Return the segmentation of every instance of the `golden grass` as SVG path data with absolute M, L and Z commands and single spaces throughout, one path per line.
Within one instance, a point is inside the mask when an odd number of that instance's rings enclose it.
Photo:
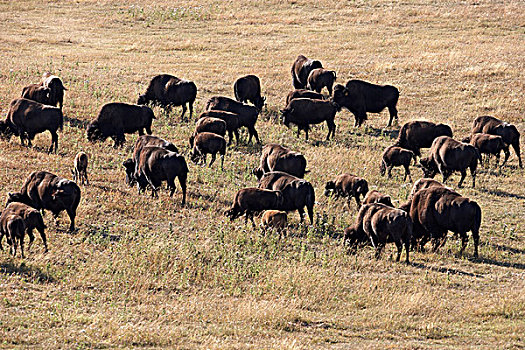
M 340 245 L 339 235 L 354 219 L 357 207 L 322 196 L 325 181 L 344 171 L 365 176 L 371 186 L 403 202 L 411 188 L 397 168 L 391 180 L 380 177 L 378 158 L 397 128 L 385 129 L 387 114 L 370 115 L 366 128 L 354 129 L 352 115 L 345 110 L 336 116 L 336 139 L 325 143 L 326 127 L 313 128 L 308 143 L 274 120 L 291 87 L 290 66 L 299 53 L 321 60 L 326 67 L 337 71 L 340 84 L 354 78 L 400 87 L 400 123 L 419 118 L 449 123 L 459 139 L 467 134 L 474 117 L 485 114 L 499 116 L 524 130 L 525 12 L 520 1 L 439 2 L 341 1 L 184 1 L 122 1 L 0 1 L 0 105 L 4 116 L 10 100 L 18 96 L 23 86 L 36 81 L 47 70 L 61 76 L 67 88 L 64 111 L 68 121 L 59 137 L 59 155 L 44 153 L 51 139 L 47 133 L 36 137 L 33 150 L 20 146 L 19 140 L 0 140 L 0 184 L 3 196 L 18 189 L 30 171 L 45 169 L 68 178 L 75 153 L 83 149 L 90 157 L 90 186 L 83 187 L 76 234 L 64 233 L 68 219 L 64 214 L 57 228 L 50 214 L 45 216 L 50 252 L 44 255 L 38 239 L 25 261 L 0 252 L 0 348 L 254 348 L 294 349 L 345 348 L 519 348 L 525 346 L 524 241 L 525 193 L 523 175 L 513 154 L 504 170 L 480 169 L 476 189 L 471 189 L 469 176 L 461 193 L 476 200 L 483 209 L 480 259 L 471 259 L 472 245 L 463 257 L 458 256 L 459 242 L 452 237 L 439 253 L 412 253 L 412 266 L 393 262 L 393 248 L 385 249 L 381 261 L 374 260 L 371 248 L 351 256 Z M 168 73 L 195 81 L 199 90 L 196 109 L 200 113 L 210 95 L 233 95 L 232 84 L 239 75 L 258 74 L 268 105 L 256 126 L 264 143 L 277 141 L 305 154 L 311 172 L 306 176 L 316 189 L 316 225 L 300 228 L 297 214 L 291 213 L 291 235 L 281 240 L 271 235 L 263 236 L 241 220 L 230 224 L 222 214 L 239 188 L 256 184 L 250 170 L 257 164 L 260 145 L 235 145 L 228 150 L 224 172 L 190 164 L 188 205 L 182 209 L 180 191 L 171 199 L 164 193 L 154 200 L 125 186 L 121 162 L 128 157 L 136 135 L 128 136 L 124 149 L 113 149 L 110 142 L 89 145 L 81 125 L 95 117 L 102 104 L 112 101 L 134 102 L 155 74 Z M 153 132 L 176 143 L 187 154 L 193 123 L 180 123 L 178 108 L 169 117 L 156 108 Z

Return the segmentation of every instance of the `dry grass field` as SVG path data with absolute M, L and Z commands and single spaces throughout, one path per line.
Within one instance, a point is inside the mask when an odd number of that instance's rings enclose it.
M 0 348 L 87 348 L 318 349 L 475 349 L 525 349 L 525 179 L 514 152 L 504 169 L 480 168 L 475 190 L 468 175 L 460 193 L 479 202 L 483 212 L 479 258 L 474 259 L 471 239 L 464 255 L 459 257 L 460 240 L 451 236 L 440 252 L 413 253 L 409 265 L 394 262 L 394 246 L 388 245 L 377 262 L 371 247 L 350 255 L 341 244 L 341 231 L 355 220 L 357 207 L 323 196 L 324 183 L 343 171 L 366 177 L 370 186 L 392 196 L 398 204 L 406 199 L 412 184 L 402 181 L 402 171 L 396 167 L 392 180 L 379 175 L 379 158 L 383 149 L 393 142 L 400 125 L 386 129 L 388 113 L 372 114 L 363 128 L 353 128 L 353 116 L 346 109 L 336 115 L 337 132 L 333 141 L 325 142 L 326 126 L 315 127 L 308 142 L 280 123 L 277 117 L 292 86 L 290 68 L 298 53 L 321 60 L 326 68 L 337 70 L 339 84 L 353 78 L 399 87 L 399 125 L 416 118 L 449 123 L 458 139 L 467 135 L 474 117 L 492 114 L 516 125 L 522 134 L 521 145 L 525 149 L 525 5 L 523 1 L 333 1 L 329 0 L 257 1 L 0 1 L 0 107 L 3 120 L 10 100 L 19 96 L 24 85 L 37 82 L 46 70 L 59 75 L 66 85 L 64 130 L 59 135 L 59 154 L 46 154 L 51 139 L 48 132 L 37 136 L 31 149 L 20 145 L 20 139 L 0 140 L 0 192 L 2 204 L 8 192 L 17 191 L 30 172 L 43 169 L 69 178 L 74 156 L 81 149 L 90 155 L 90 186 L 83 187 L 75 234 L 65 232 L 70 221 L 63 212 L 57 226 L 48 211 L 45 217 L 50 252 L 45 254 L 39 237 L 24 260 L 0 251 Z M 181 207 L 180 189 L 172 199 L 163 190 L 157 200 L 126 186 L 121 162 L 128 158 L 137 135 L 128 135 L 124 148 L 114 149 L 111 142 L 91 144 L 86 140 L 85 125 L 94 118 L 103 104 L 113 101 L 134 102 L 154 75 L 168 73 L 194 81 L 199 89 L 195 110 L 200 113 L 209 97 L 219 95 L 233 96 L 233 81 L 243 74 L 259 75 L 267 104 L 256 126 L 263 143 L 278 142 L 305 154 L 311 172 L 305 176 L 316 188 L 315 224 L 300 226 L 297 212 L 289 215 L 292 225 L 286 238 L 263 234 L 240 219 L 232 223 L 223 215 L 238 189 L 257 185 L 251 169 L 256 166 L 262 145 L 241 143 L 228 149 L 223 172 L 217 163 L 211 169 L 190 163 L 188 141 L 195 119 L 181 124 L 178 107 L 169 115 L 156 107 L 153 133 L 176 143 L 186 156 L 190 167 L 187 206 Z M 447 184 L 456 186 L 460 176 L 456 173 Z M 412 165 L 413 177 L 420 178 L 422 171 Z

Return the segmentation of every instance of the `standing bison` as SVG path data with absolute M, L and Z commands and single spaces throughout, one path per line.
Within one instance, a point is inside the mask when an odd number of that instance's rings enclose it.
M 420 148 L 430 148 L 434 139 L 440 136 L 444 136 L 453 137 L 452 129 L 447 124 L 438 124 L 427 121 L 411 121 L 404 124 L 401 128 L 397 139 L 394 145 L 400 147 L 410 150 L 414 153 L 415 156 L 421 157 Z
M 285 147 L 278 144 L 268 144 L 263 147 L 261 155 L 259 167 L 253 170 L 254 175 L 259 179 L 261 178 L 264 173 L 275 171 L 281 171 L 300 178 L 304 177 L 307 162 L 304 156 L 300 153 L 292 151 Z
M 340 174 L 333 180 L 327 182 L 325 186 L 325 195 L 328 196 L 333 195 L 336 199 L 340 197 L 347 197 L 348 202 L 348 206 L 350 206 L 350 200 L 353 196 L 358 206 L 361 206 L 360 196 L 365 197 L 369 189 L 367 181 L 365 179 L 349 174 Z
M 135 105 L 124 103 L 108 103 L 102 107 L 96 119 L 89 124 L 87 128 L 87 137 L 90 142 L 100 141 L 104 141 L 109 137 L 113 138 L 115 147 L 122 146 L 125 141 L 124 133 L 134 133 L 138 131 L 139 135 L 144 135 L 144 128 L 148 134 L 152 134 L 151 127 L 152 122 L 155 117 L 152 109 L 146 106 Z
M 339 106 L 347 108 L 355 117 L 355 126 L 361 126 L 364 121 L 367 120 L 367 112 L 374 113 L 380 113 L 383 109 L 388 108 L 390 116 L 388 126 L 391 126 L 394 117 L 397 121 L 398 113 L 396 106 L 399 98 L 399 91 L 396 87 L 388 85 L 381 86 L 358 80 L 349 80 L 345 86 L 339 84 L 335 86 L 334 91 L 333 99 Z
M 292 99 L 285 109 L 281 110 L 283 122 L 289 128 L 291 123 L 298 126 L 297 137 L 299 137 L 300 131 L 304 130 L 306 134 L 306 140 L 308 140 L 309 124 L 318 124 L 326 121 L 328 128 L 327 140 L 330 140 L 330 135 L 334 136 L 335 134 L 336 125 L 334 121 L 336 113 L 340 110 L 339 106 L 334 102 L 326 100 L 314 100 L 306 98 Z
M 520 168 L 523 168 L 520 152 L 520 142 L 519 144 L 520 133 L 514 125 L 501 121 L 501 120 L 491 116 L 481 116 L 474 120 L 471 132 L 473 133 L 483 133 L 501 136 L 504 143 L 508 145 L 512 145 L 518 158 Z
M 336 80 L 336 72 L 327 70 L 322 68 L 317 68 L 312 70 L 309 75 L 307 81 L 307 88 L 311 90 L 318 92 L 316 93 L 321 93 L 323 87 L 326 87 L 330 95 L 332 95 L 332 87 Z
M 51 133 L 52 139 L 48 152 L 58 151 L 58 136 L 57 131 L 63 129 L 63 116 L 62 111 L 58 108 L 36 102 L 28 99 L 21 98 L 11 101 L 8 112 L 7 117 L 5 121 L 0 121 L 0 133 L 9 138 L 14 134 L 20 137 L 22 146 L 27 138 L 29 148 L 32 146 L 32 141 L 36 134 L 48 131 Z
M 486 161 L 487 166 L 489 165 L 490 155 L 496 155 L 496 166 L 498 166 L 501 151 L 503 150 L 505 155 L 505 159 L 501 165 L 502 168 L 507 161 L 510 155 L 510 153 L 508 145 L 504 143 L 503 139 L 501 136 L 482 133 L 476 133 L 462 140 L 462 142 L 466 142 L 472 144 L 480 153 L 480 155 L 487 154 Z
M 65 209 L 70 219 L 70 225 L 69 230 L 74 232 L 75 224 L 76 211 L 81 198 L 81 193 L 80 189 L 76 183 L 48 172 L 44 171 L 32 172 L 22 186 L 20 192 L 14 193 L 9 193 L 7 203 L 16 202 L 24 203 L 36 209 L 43 210 L 50 210 L 56 218 Z
M 253 75 L 247 75 L 236 80 L 234 84 L 234 92 L 236 100 L 240 102 L 245 102 L 249 101 L 253 103 L 255 107 L 262 111 L 263 105 L 264 107 L 265 98 L 261 96 L 261 87 L 260 80 L 257 76 Z
M 57 76 L 51 74 L 48 72 L 43 74 L 41 85 L 42 86 L 49 89 L 49 97 L 48 101 L 49 105 L 56 106 L 58 105 L 61 110 L 63 105 L 64 91 L 67 91 L 63 84 L 62 80 Z
M 294 89 L 305 89 L 307 85 L 309 75 L 311 71 L 317 68 L 323 68 L 322 63 L 317 60 L 312 60 L 300 54 L 296 59 L 292 66 L 291 71 Z
M 180 79 L 174 76 L 166 74 L 162 74 L 154 77 L 150 82 L 144 94 L 139 96 L 137 104 L 142 105 L 150 103 L 159 105 L 169 112 L 172 106 L 182 106 L 181 120 L 184 120 L 184 116 L 187 110 L 186 104 L 188 104 L 190 119 L 193 113 L 193 105 L 197 95 L 197 88 L 194 82 Z

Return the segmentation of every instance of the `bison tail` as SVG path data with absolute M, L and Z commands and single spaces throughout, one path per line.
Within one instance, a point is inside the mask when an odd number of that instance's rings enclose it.
M 63 124 L 64 118 L 63 113 L 60 109 L 59 114 L 59 130 L 62 131 L 63 131 Z
M 334 81 L 337 79 L 336 71 L 331 71 L 332 75 L 333 73 Z

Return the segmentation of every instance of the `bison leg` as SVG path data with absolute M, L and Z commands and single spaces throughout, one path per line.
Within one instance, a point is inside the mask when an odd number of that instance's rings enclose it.
M 474 242 L 474 257 L 478 257 L 479 236 L 479 228 L 474 228 L 476 229 L 472 229 L 472 234 Z
M 410 239 L 408 239 L 403 243 L 405 244 L 406 258 L 406 263 L 409 264 L 409 257 L 410 243 Z
M 179 181 L 182 191 L 183 196 L 182 201 L 182 206 L 184 206 L 186 202 L 186 182 L 187 178 L 186 174 L 182 175 L 179 175 L 178 177 Z
M 50 153 L 53 151 L 53 147 L 54 145 L 54 150 L 56 154 L 58 147 L 58 134 L 57 136 L 56 132 L 51 132 L 52 140 L 51 139 L 51 144 L 49 148 L 48 153 Z
M 397 120 L 398 118 L 397 114 L 398 112 L 395 106 L 388 106 L 388 108 L 390 116 L 389 121 L 387 126 L 391 126 L 394 118 Z
M 174 193 L 176 188 L 175 185 L 175 178 L 170 178 L 172 179 L 167 180 L 167 185 L 169 189 L 170 187 L 170 197 L 172 197 Z
M 184 116 L 187 110 L 186 104 L 184 102 L 182 105 L 182 109 L 181 120 L 182 121 L 186 120 L 184 118 Z
M 190 120 L 193 114 L 193 106 L 194 100 L 188 102 L 189 110 L 189 118 Z
M 500 167 L 503 167 L 506 163 L 510 155 L 510 151 L 509 151 L 508 147 L 503 149 L 505 156 L 504 160 Z
M 210 168 L 216 159 L 216 153 L 212 153 L 211 161 L 209 165 Z
M 75 220 L 76 212 L 72 210 L 68 209 L 66 209 L 66 211 L 70 219 L 70 223 L 69 232 L 73 232 L 75 229 Z
M 24 246 L 24 235 L 23 232 L 19 238 L 20 247 L 21 255 L 22 258 L 25 258 L 24 253 L 23 244 Z
M 405 174 L 403 182 L 404 181 L 406 181 L 406 177 L 408 176 L 411 183 L 412 181 L 412 180 L 410 172 L 409 165 L 404 165 L 405 170 Z
M 462 243 L 461 248 L 459 254 L 462 255 L 468 243 L 468 237 L 466 233 L 467 232 L 463 232 L 459 233 Z
M 389 165 L 391 166 L 388 166 L 387 170 L 387 174 L 388 178 L 391 178 L 392 177 L 391 172 L 393 168 L 393 165 Z
M 520 168 L 523 168 L 523 166 L 520 153 L 520 149 L 519 140 L 516 140 L 512 145 L 513 149 L 514 149 L 517 156 L 518 157 L 519 165 Z
M 300 216 L 300 223 L 303 223 L 304 219 L 304 217 L 305 211 L 304 213 L 304 208 L 301 208 L 297 209 Z
M 45 253 L 49 252 L 48 251 L 48 249 L 46 237 L 44 230 L 44 228 L 39 228 L 37 229 L 40 234 L 40 236 L 43 242 L 45 250 Z M 30 237 L 31 239 L 31 236 Z
M 144 134 L 144 128 L 139 128 L 138 131 L 139 136 L 143 136 Z
M 403 247 L 403 246 L 402 242 L 398 241 L 395 241 L 395 243 L 397 250 L 396 262 L 399 262 L 400 260 L 401 255 Z
M 221 159 L 221 170 L 223 170 L 224 160 L 225 155 L 223 154 L 222 153 L 220 157 Z
M 248 143 L 250 143 L 253 135 L 255 138 L 257 143 L 259 144 L 262 142 L 260 142 L 258 134 L 254 126 L 252 126 L 248 128 L 249 134 L 249 138 Z
M 29 238 L 29 242 L 27 250 L 29 251 L 33 243 L 35 238 L 33 234 L 32 229 L 27 229 L 26 232 Z
M 327 136 L 327 140 L 329 140 L 331 134 L 332 138 L 335 136 L 335 132 L 336 126 L 332 119 L 331 121 L 327 121 L 327 124 L 329 131 Z

